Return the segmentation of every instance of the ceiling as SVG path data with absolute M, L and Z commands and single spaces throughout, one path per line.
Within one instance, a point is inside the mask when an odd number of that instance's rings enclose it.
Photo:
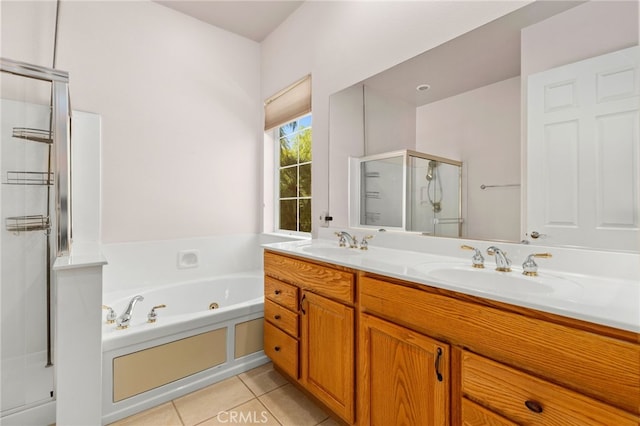
M 258 42 L 262 41 L 304 2 L 302 1 L 283 1 L 261 0 L 257 1 L 231 0 L 226 1 L 210 0 L 198 0 L 194 1 L 184 0 L 153 0 L 167 7 L 223 29 Z
M 522 28 L 529 26 L 582 3 L 583 0 L 555 1 L 537 1 L 402 63 L 388 70 L 369 78 L 361 83 L 376 92 L 414 105 L 420 106 L 520 75 L 520 32 Z M 417 85 L 428 84 L 430 89 L 423 91 L 416 91 Z

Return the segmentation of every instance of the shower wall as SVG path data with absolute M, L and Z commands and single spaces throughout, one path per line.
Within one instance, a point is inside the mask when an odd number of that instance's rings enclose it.
M 0 124 L 1 140 L 0 161 L 3 183 L 0 187 L 0 216 L 3 220 L 0 233 L 1 253 L 0 299 L 1 303 L 1 356 L 2 388 L 11 392 L 3 391 L 0 408 L 3 415 L 21 407 L 52 399 L 54 387 L 52 368 L 46 368 L 47 360 L 47 239 L 45 230 L 14 232 L 6 228 L 14 223 L 7 218 L 47 213 L 47 185 L 15 184 L 16 180 L 21 181 L 23 175 L 11 175 L 12 171 L 23 171 L 48 172 L 48 145 L 12 137 L 13 127 L 28 127 L 40 129 L 49 129 L 49 106 L 4 99 L 0 99 Z

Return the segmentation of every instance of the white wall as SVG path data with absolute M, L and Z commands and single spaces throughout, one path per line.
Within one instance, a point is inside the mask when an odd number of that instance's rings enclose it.
M 463 236 L 469 238 L 520 241 L 520 187 L 507 187 L 480 189 L 481 185 L 520 184 L 520 78 L 516 77 L 490 85 L 420 107 L 416 111 L 417 120 L 416 133 L 416 150 L 456 160 L 463 161 Z
M 404 149 L 414 150 L 416 145 L 415 135 L 416 121 L 415 106 L 404 101 L 383 95 L 365 86 L 365 113 L 365 150 L 364 155 L 372 155 Z
M 331 226 L 337 228 L 348 226 L 347 201 L 344 189 L 334 190 L 336 186 L 347 187 L 347 181 L 331 182 L 331 190 L 327 182 L 333 174 L 346 176 L 347 160 L 344 156 L 344 146 L 337 155 L 332 145 L 329 161 L 329 96 L 366 78 L 527 4 L 527 1 L 501 2 L 467 1 L 373 2 L 304 2 L 287 20 L 262 42 L 262 100 L 305 75 L 311 73 L 313 84 L 314 141 L 313 146 L 313 202 L 314 234 L 318 230 L 320 213 L 330 205 L 334 220 Z M 344 169 L 336 171 L 336 166 Z M 291 59 L 295 51 L 295 60 Z
M 103 183 L 102 237 L 105 242 L 141 241 L 211 235 L 258 232 L 262 171 L 262 148 L 260 86 L 260 44 L 209 25 L 147 0 L 136 1 L 62 1 L 60 11 L 57 68 L 70 72 L 71 103 L 74 109 L 96 112 L 102 116 L 102 149 Z M 49 2 L 22 2 L 21 6 L 2 3 L 2 55 L 10 58 L 51 66 L 51 43 L 44 43 L 53 32 L 39 29 L 34 37 L 14 23 L 40 21 L 52 26 L 55 10 Z

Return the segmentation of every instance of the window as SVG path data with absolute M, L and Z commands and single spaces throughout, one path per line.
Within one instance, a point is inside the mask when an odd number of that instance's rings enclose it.
M 276 178 L 277 184 L 277 221 L 276 228 L 282 231 L 289 231 L 311 233 L 311 157 L 312 135 L 312 115 L 307 115 L 303 117 L 280 126 L 276 128 L 277 142 Z

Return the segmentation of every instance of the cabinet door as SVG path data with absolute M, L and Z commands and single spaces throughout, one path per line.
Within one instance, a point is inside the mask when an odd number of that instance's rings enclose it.
M 363 313 L 360 317 L 359 350 L 359 423 L 365 425 L 378 426 L 401 425 L 425 425 L 436 426 L 449 424 L 449 401 L 450 381 L 449 372 L 450 354 L 448 345 L 402 327 Z
M 304 386 L 328 407 L 343 418 L 347 423 L 354 423 L 354 375 L 354 349 L 355 345 L 354 328 L 354 309 L 313 293 L 304 292 L 302 296 L 301 311 L 301 380 Z

